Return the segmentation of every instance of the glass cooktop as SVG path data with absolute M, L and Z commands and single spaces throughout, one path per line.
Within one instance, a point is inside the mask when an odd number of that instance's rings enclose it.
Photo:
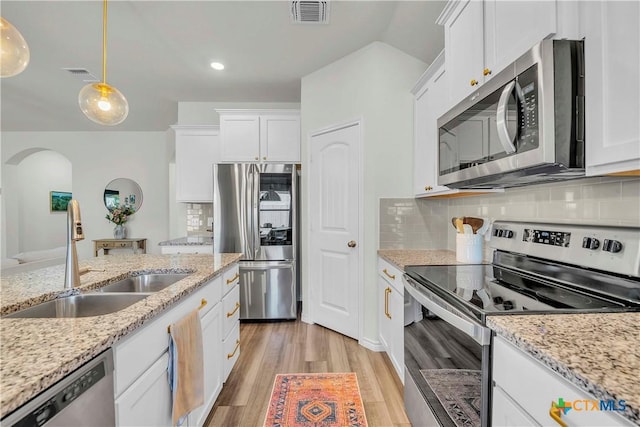
M 457 306 L 465 308 L 483 321 L 487 314 L 521 314 L 525 312 L 580 312 L 617 311 L 625 308 L 624 304 L 604 297 L 554 284 L 488 264 L 490 265 L 470 265 L 408 266 L 404 269 L 410 277 L 448 302 L 455 302 Z

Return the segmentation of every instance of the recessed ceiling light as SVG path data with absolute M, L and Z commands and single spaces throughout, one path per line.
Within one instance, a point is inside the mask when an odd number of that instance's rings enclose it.
M 224 69 L 224 65 L 221 63 L 217 62 L 213 62 L 209 65 L 215 70 L 222 70 Z

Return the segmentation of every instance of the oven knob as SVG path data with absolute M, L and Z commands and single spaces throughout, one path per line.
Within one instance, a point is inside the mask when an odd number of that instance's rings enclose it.
M 585 237 L 583 240 L 582 247 L 587 249 L 594 250 L 598 248 L 599 248 L 600 244 L 599 240 L 595 238 Z
M 512 238 L 513 236 L 513 231 L 509 230 L 505 230 L 504 233 L 504 237 L 507 238 Z
M 512 310 L 514 307 L 514 305 L 512 301 L 504 301 L 503 306 L 504 310 Z
M 493 298 L 493 302 L 496 304 L 502 304 L 504 300 L 503 299 L 502 297 L 498 296 L 497 296 Z
M 496 232 L 496 236 L 499 237 L 503 237 L 504 230 L 502 229 L 498 229 Z
M 623 247 L 622 243 L 618 241 L 615 240 L 605 239 L 603 243 L 603 250 L 606 251 L 613 253 L 617 253 L 621 251 Z

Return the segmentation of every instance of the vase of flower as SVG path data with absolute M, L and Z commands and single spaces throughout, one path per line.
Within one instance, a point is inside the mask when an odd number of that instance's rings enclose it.
M 110 212 L 105 216 L 108 220 L 116 225 L 114 229 L 114 239 L 126 239 L 126 228 L 123 226 L 134 212 L 131 207 L 124 205 L 110 210 Z
M 122 224 L 117 224 L 114 229 L 114 238 L 117 239 L 125 239 L 126 237 L 126 229 L 124 225 Z

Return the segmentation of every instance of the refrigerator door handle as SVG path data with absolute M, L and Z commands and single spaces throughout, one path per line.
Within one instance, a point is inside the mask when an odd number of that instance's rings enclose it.
M 242 185 L 240 189 L 241 192 L 238 198 L 241 200 L 241 205 L 238 214 L 240 216 L 239 221 L 241 225 L 242 239 L 244 243 L 245 251 L 245 256 L 250 256 L 254 253 L 253 236 L 252 205 L 252 180 L 253 176 L 251 166 L 249 164 L 245 171 L 243 167 Z
M 260 236 L 259 215 L 260 191 L 260 172 L 257 165 L 253 164 L 251 169 L 252 171 L 252 180 L 251 178 L 252 186 L 251 194 L 252 206 L 251 210 L 252 220 L 251 219 L 252 226 L 252 239 L 253 259 L 257 259 L 261 244 Z

